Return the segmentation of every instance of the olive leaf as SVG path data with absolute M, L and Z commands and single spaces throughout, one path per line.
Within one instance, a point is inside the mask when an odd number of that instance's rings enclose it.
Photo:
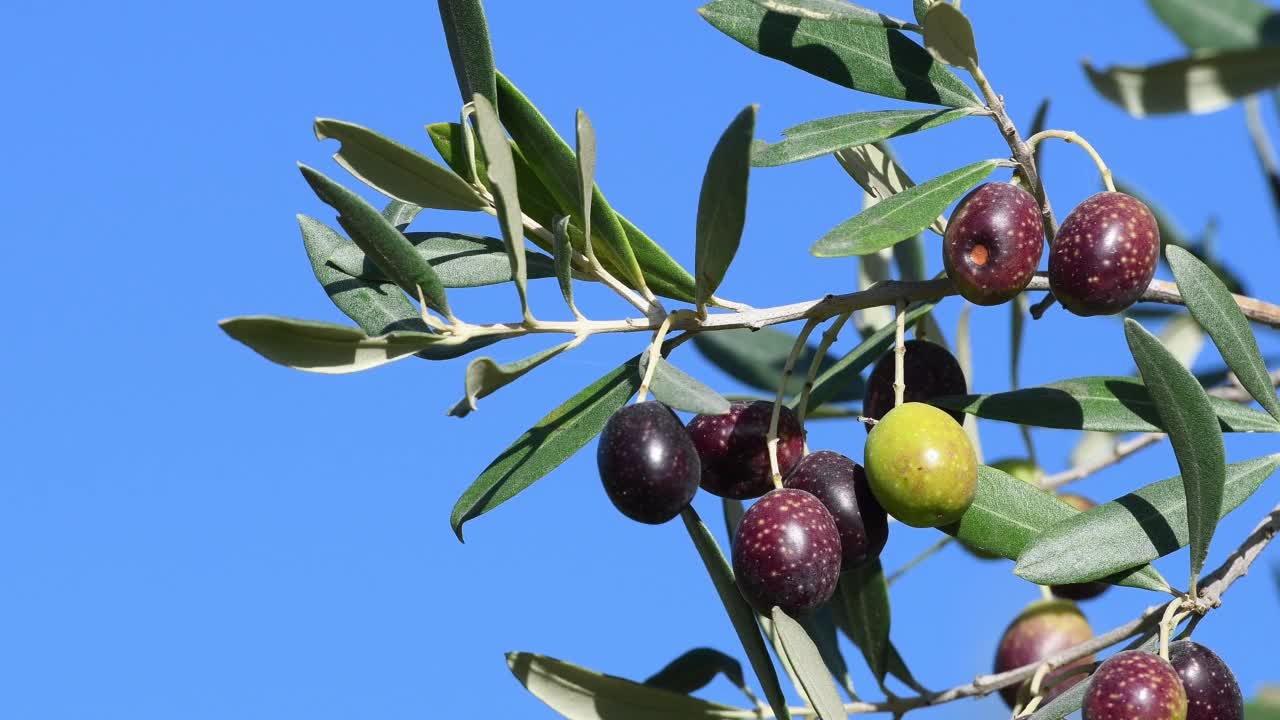
M 492 104 L 497 102 L 494 58 L 486 20 L 481 0 L 438 0 L 440 15 L 449 52 L 463 102 L 470 102 L 478 93 Z
M 1280 30 L 1276 26 L 1277 12 L 1267 5 L 1255 0 L 1214 0 L 1208 3 L 1201 0 L 1146 0 L 1149 6 L 1166 26 L 1189 48 L 1195 50 L 1238 49 L 1277 44 L 1280 40 Z
M 407 240 L 413 244 L 419 255 L 431 265 L 445 288 L 469 288 L 509 282 L 513 279 L 507 250 L 503 241 L 492 237 L 454 233 L 426 231 L 404 233 Z M 374 282 L 390 282 L 388 276 L 354 243 L 344 241 L 333 249 L 325 262 L 345 274 Z M 526 254 L 526 278 L 535 279 L 552 277 L 556 275 L 554 260 L 536 252 Z
M 771 610 L 771 618 L 784 652 L 798 678 L 801 692 L 822 720 L 842 720 L 847 718 L 839 692 L 828 672 L 820 652 L 802 625 L 777 607 Z
M 840 649 L 837 629 L 835 623 L 835 613 L 829 602 L 815 610 L 809 615 L 797 619 L 804 628 L 815 645 L 828 672 L 846 692 L 851 700 L 857 699 L 855 688 L 846 662 Z
M 1172 113 L 1202 114 L 1218 111 L 1249 95 L 1280 84 L 1280 47 L 1259 48 L 1201 52 L 1191 56 L 1149 66 L 1114 66 L 1100 71 L 1086 61 L 1084 67 L 1087 77 L 1097 92 L 1135 117 Z
M 574 251 L 568 233 L 570 219 L 567 215 L 557 219 L 553 225 L 554 239 L 553 248 L 554 270 L 563 298 L 576 318 L 583 319 L 583 315 L 576 306 L 573 293 L 573 280 L 572 263 Z
M 575 118 L 575 130 L 576 152 L 579 184 L 578 193 L 583 227 L 584 247 L 591 248 L 591 205 L 594 198 L 593 190 L 595 186 L 594 180 L 597 149 L 597 142 L 593 126 L 584 110 L 578 108 Z
M 1240 383 L 1267 412 L 1280 420 L 1280 405 L 1266 365 L 1250 325 L 1226 287 L 1207 266 L 1185 250 L 1171 246 L 1166 249 L 1166 256 L 1188 310 L 1210 337 Z
M 974 500 L 958 522 L 940 529 L 970 547 L 988 554 L 1016 560 L 1030 552 L 1030 547 L 1037 538 L 1060 523 L 1079 514 L 1077 510 L 1057 497 L 997 469 L 984 465 L 979 467 Z M 1115 572 L 1138 568 L 1118 575 L 1107 575 L 1107 582 L 1157 591 L 1168 591 L 1169 585 L 1154 568 L 1140 563 L 1120 568 Z
M 847 23 L 904 30 L 920 31 L 920 26 L 854 4 L 845 0 L 752 0 L 759 6 L 775 13 L 801 18 L 820 20 L 836 20 Z
M 523 316 L 526 321 L 532 321 L 527 295 L 527 275 L 522 213 L 520 208 L 515 167 L 511 151 L 494 107 L 483 95 L 474 95 L 475 117 L 481 147 L 487 161 L 487 176 L 491 187 L 508 258 L 513 281 L 516 287 Z
M 1180 470 L 1185 491 L 1191 554 L 1192 587 L 1204 566 L 1209 545 L 1222 513 L 1226 465 L 1223 435 L 1208 395 L 1190 372 L 1152 335 L 1133 319 L 1125 319 L 1126 338 L 1144 383 L 1154 402 L 1161 425 L 1167 431 Z
M 1018 557 L 1014 573 L 1039 585 L 1091 580 L 1156 560 L 1187 545 L 1190 536 L 1187 501 L 1181 476 L 1174 476 L 1148 485 L 1082 513 L 1068 515 L 1033 538 Z M 1250 497 L 1280 465 L 1279 453 L 1228 465 L 1219 518 L 1224 517 Z
M 775 669 L 756 620 L 756 615 L 737 587 L 732 570 L 720 549 L 712 533 L 691 506 L 681 511 L 681 518 L 707 570 L 741 642 L 766 698 L 776 717 L 783 720 L 789 720 L 790 716 L 784 695 Z
M 721 674 L 742 691 L 754 704 L 754 695 L 747 686 L 742 666 L 738 660 L 720 651 L 705 646 L 689 650 L 673 660 L 653 675 L 644 681 L 644 685 L 684 694 L 689 694 L 706 686 Z
M 300 164 L 300 171 L 317 196 L 340 213 L 338 220 L 354 241 L 395 283 L 413 296 L 421 296 L 428 306 L 447 316 L 451 314 L 443 286 L 431 265 L 418 254 L 411 243 L 378 211 L 356 194 L 310 167 Z
M 875 559 L 845 572 L 840 577 L 836 592 L 836 601 L 842 605 L 844 615 L 848 622 L 852 641 L 859 648 L 876 679 L 882 686 L 888 669 L 890 620 L 890 606 L 887 583 L 879 560 Z
M 890 110 L 853 113 L 810 121 L 782 130 L 786 140 L 774 143 L 757 142 L 753 148 L 752 164 L 757 167 L 779 166 L 827 155 L 847 147 L 863 145 L 934 128 L 974 114 L 976 107 L 944 110 Z
M 971 23 L 957 6 L 941 1 L 929 7 L 925 18 L 923 37 L 925 46 L 932 56 L 942 62 L 965 69 L 976 68 L 979 64 L 977 48 Z
M 358 372 L 406 358 L 433 344 L 445 341 L 442 336 L 424 332 L 402 331 L 371 337 L 359 329 L 324 322 L 299 320 L 269 316 L 244 316 L 220 320 L 219 327 L 231 337 L 249 347 L 270 361 L 303 371 L 328 374 L 341 374 Z
M 459 540 L 463 541 L 462 528 L 466 522 L 492 510 L 510 499 L 552 471 L 583 447 L 602 431 L 609 418 L 637 392 L 640 382 L 638 354 L 595 381 L 543 417 L 492 461 L 456 502 L 451 513 L 450 523 Z
M 717 290 L 737 252 L 745 225 L 752 141 L 754 134 L 757 106 L 750 105 L 738 114 L 721 136 L 711 154 L 703 179 L 699 197 L 696 225 L 695 279 L 696 283 L 695 300 L 699 308 L 703 308 Z
M 697 11 L 714 27 L 755 52 L 782 61 L 816 76 L 852 89 L 901 100 L 957 107 L 980 107 L 982 103 L 972 90 L 945 66 L 937 63 L 922 47 L 895 29 L 852 23 L 838 19 L 816 19 L 772 12 L 751 0 L 715 0 Z
M 397 199 L 392 199 L 382 209 L 382 215 L 394 226 L 403 232 L 408 225 L 416 218 L 423 208 Z
M 1001 161 L 992 159 L 978 162 L 955 170 L 916 186 L 908 188 L 886 198 L 836 227 L 813 244 L 811 253 L 819 257 L 838 257 L 867 254 L 885 248 L 910 237 L 930 226 L 941 213 L 967 191 L 991 174 Z
M 945 409 L 954 409 L 984 418 L 1038 427 L 1115 432 L 1155 432 L 1164 430 L 1150 394 L 1141 381 L 1131 377 L 1109 376 L 1090 376 L 1059 381 L 1041 386 L 999 393 L 931 398 L 929 403 Z M 1280 423 L 1265 413 L 1221 398 L 1210 397 L 1209 401 L 1225 432 L 1280 432 Z
M 741 709 L 708 701 L 591 670 L 546 656 L 522 652 L 511 652 L 506 655 L 508 667 L 516 678 L 528 691 L 555 711 L 574 720 L 666 720 L 670 718 L 733 718 L 741 715 Z
M 714 415 L 722 415 L 728 413 L 730 409 L 729 401 L 696 379 L 675 367 L 665 358 L 659 355 L 658 364 L 650 384 L 650 388 L 655 398 L 672 409 L 699 414 Z M 649 353 L 647 349 L 641 356 L 640 368 L 647 368 Z
M 362 126 L 333 119 L 319 118 L 313 123 L 317 140 L 334 139 L 342 143 L 334 158 L 341 166 L 371 187 L 392 198 L 424 208 L 463 210 L 483 210 L 489 205 L 471 185 L 448 169 L 438 165 L 419 153 Z
M 916 185 L 896 161 L 887 143 L 880 143 L 870 143 L 837 151 L 834 156 L 846 173 L 869 194 L 879 201 Z M 940 214 L 928 228 L 940 236 L 945 232 L 946 220 Z
M 471 412 L 477 409 L 476 401 L 513 382 L 542 364 L 579 344 L 581 340 L 575 339 L 544 350 L 512 363 L 500 364 L 488 357 L 477 358 L 469 363 L 464 376 L 464 397 L 449 411 L 449 415 L 457 417 L 465 417 Z

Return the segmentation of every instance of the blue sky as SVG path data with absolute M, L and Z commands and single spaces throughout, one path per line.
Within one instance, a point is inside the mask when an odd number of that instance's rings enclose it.
M 461 393 L 464 363 L 405 362 L 355 377 L 311 376 L 268 364 L 219 332 L 217 319 L 255 312 L 341 321 L 309 273 L 293 214 L 332 218 L 296 173 L 299 159 L 356 186 L 311 136 L 311 118 L 326 115 L 364 124 L 427 151 L 423 124 L 455 119 L 459 102 L 434 3 L 177 3 L 65 4 L 12 0 L 0 14 L 0 61 L 6 69 L 4 190 L 9 350 L 0 354 L 0 433 L 8 462 L 0 488 L 0 716 L 18 718 L 268 718 L 551 717 L 507 673 L 502 652 L 527 649 L 640 680 L 686 649 L 704 644 L 741 656 L 735 637 L 681 525 L 640 526 L 615 513 L 598 484 L 591 446 L 515 501 L 471 524 L 462 546 L 446 523 L 454 499 L 509 441 L 558 402 L 641 347 L 640 336 L 598 338 L 489 399 L 466 421 L 444 415 Z M 767 139 L 803 120 L 892 105 L 826 83 L 746 51 L 698 18 L 694 3 L 490 2 L 488 8 L 498 63 L 564 132 L 584 106 L 600 136 L 599 180 L 614 204 L 689 265 L 700 176 L 718 134 L 745 104 L 761 103 L 758 135 Z M 985 3 L 964 4 L 976 24 L 985 70 L 1023 124 L 1046 93 L 1054 98 L 1049 124 L 1087 135 L 1119 175 L 1143 187 L 1194 234 L 1216 218 L 1222 254 L 1256 295 L 1276 299 L 1277 219 L 1249 146 L 1239 106 L 1210 116 L 1133 121 L 1089 90 L 1078 62 L 1146 62 L 1182 52 L 1140 3 Z M 810 257 L 807 245 L 856 210 L 860 192 L 829 159 L 754 173 L 746 237 L 721 294 L 762 307 L 851 289 L 854 263 Z M 987 671 L 1000 628 L 1038 592 L 999 563 L 981 564 L 951 548 L 894 586 L 894 639 L 923 683 L 942 688 Z M 1266 572 L 1253 573 L 1197 633 L 1234 667 L 1247 693 L 1273 679 L 1280 600 Z M 1029 326 L 1026 383 L 1131 371 L 1120 323 L 1053 312 Z M 1006 151 L 990 123 L 969 119 L 895 145 L 917 180 Z M 976 388 L 1004 390 L 1008 376 L 1007 309 L 975 311 Z M 1088 157 L 1066 146 L 1049 147 L 1045 166 L 1053 201 L 1061 214 L 1098 188 Z M 1162 446 L 1079 486 L 1099 501 L 1176 472 L 1171 452 Z M 468 320 L 513 319 L 518 311 L 509 287 L 453 293 L 452 303 Z M 1209 562 L 1215 566 L 1278 497 L 1270 483 L 1223 524 Z M 1097 631 L 1119 624 L 1157 598 L 1121 589 L 1085 607 Z M 810 444 L 860 456 L 864 430 L 851 424 L 813 424 Z M 895 527 L 883 560 L 892 570 L 935 539 L 936 533 Z M 497 233 L 488 217 L 426 212 L 415 228 Z M 1035 440 L 1050 471 L 1063 468 L 1075 434 L 1040 430 Z M 597 289 L 581 289 L 580 302 L 594 318 L 623 317 L 630 309 Z M 687 347 L 672 359 L 726 392 L 742 392 Z M 988 458 L 1019 452 L 1012 427 L 983 424 Z M 935 717 L 973 718 L 1005 712 L 996 699 L 931 710 Z M 1232 461 L 1274 451 L 1273 439 L 1229 437 Z M 540 282 L 531 297 L 548 317 L 562 309 L 554 283 Z M 493 349 L 499 359 L 522 357 L 541 345 L 522 341 Z M 1159 564 L 1171 579 L 1185 576 L 1185 552 Z M 717 680 L 706 696 L 736 702 L 733 689 Z M 940 310 L 942 326 L 953 333 L 958 300 Z M 908 16 L 907 0 L 882 0 L 879 9 Z M 705 517 L 719 517 L 714 497 L 695 500 Z M 1199 364 L 1219 363 L 1211 346 Z M 930 270 L 941 267 L 932 238 Z M 866 671 L 854 677 L 873 696 Z

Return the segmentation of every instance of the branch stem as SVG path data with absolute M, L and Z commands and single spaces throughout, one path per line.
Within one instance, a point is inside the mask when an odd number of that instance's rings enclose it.
M 786 361 L 782 373 L 772 411 L 767 440 L 767 447 L 774 487 L 781 488 L 783 479 L 781 473 L 777 455 L 779 419 L 786 395 L 786 387 L 793 373 L 795 365 L 799 356 L 807 346 L 808 339 L 813 330 L 823 320 L 816 318 L 811 318 L 805 324 L 798 336 Z
M 1025 142 L 1034 153 L 1035 146 L 1043 140 L 1053 138 L 1062 140 L 1068 143 L 1078 145 L 1088 153 L 1097 167 L 1107 190 L 1111 192 L 1116 191 L 1111 171 L 1095 148 L 1077 132 L 1051 129 L 1042 131 L 1028 138 Z

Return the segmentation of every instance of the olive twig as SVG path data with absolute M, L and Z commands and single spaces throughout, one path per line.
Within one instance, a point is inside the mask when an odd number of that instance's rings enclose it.
M 825 331 L 810 363 L 808 368 L 805 382 L 795 408 L 797 422 L 803 427 L 806 416 L 808 403 L 818 372 L 828 350 L 838 337 L 844 325 L 853 313 L 845 313 L 836 317 L 835 321 Z M 808 454 L 807 438 L 805 444 L 805 454 Z
M 661 353 L 665 337 L 670 328 L 672 319 L 670 315 L 665 318 L 655 334 L 648 352 L 645 372 L 636 397 L 636 403 L 642 402 L 647 398 L 648 391 L 658 365 L 661 361 Z
M 1068 143 L 1078 145 L 1090 155 L 1098 169 L 1107 190 L 1111 192 L 1116 191 L 1111 171 L 1095 148 L 1077 132 L 1051 129 L 1042 131 L 1026 139 L 1026 144 L 1034 151 L 1036 145 L 1043 140 L 1051 138 L 1060 139 Z
M 899 300 L 896 305 L 895 357 L 894 392 L 895 397 L 894 408 L 903 404 L 906 386 L 905 385 L 905 327 L 906 305 L 905 301 Z
M 773 482 L 775 488 L 782 488 L 782 478 L 777 455 L 778 437 L 778 426 L 782 406 L 786 396 L 786 388 L 794 369 L 795 364 L 800 354 L 807 346 L 808 338 L 814 329 L 822 320 L 818 318 L 811 318 L 805 324 L 795 342 L 783 368 L 780 381 L 772 411 L 769 429 L 767 436 L 767 447 Z

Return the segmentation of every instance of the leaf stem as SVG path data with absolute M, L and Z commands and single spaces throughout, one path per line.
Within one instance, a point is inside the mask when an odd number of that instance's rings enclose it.
M 828 350 L 838 337 L 844 325 L 853 313 L 844 313 L 836 317 L 835 321 L 825 331 L 808 368 L 806 378 L 795 412 L 799 424 L 803 427 L 806 417 L 809 398 L 816 380 L 817 374 Z M 808 454 L 807 439 L 804 452 Z
M 1042 131 L 1026 139 L 1026 144 L 1034 151 L 1036 145 L 1043 140 L 1051 138 L 1060 139 L 1068 143 L 1078 145 L 1089 154 L 1097 167 L 1107 190 L 1111 192 L 1116 191 L 1111 171 L 1095 148 L 1077 132 L 1051 129 Z
M 794 369 L 795 364 L 800 354 L 807 346 L 808 338 L 814 329 L 822 320 L 818 318 L 811 318 L 805 324 L 798 336 L 784 365 L 771 416 L 769 430 L 767 436 L 767 447 L 774 488 L 782 488 L 782 477 L 777 456 L 778 436 L 778 427 L 781 410 L 786 396 L 786 388 Z
M 635 403 L 644 402 L 657 367 L 661 360 L 661 354 L 664 340 L 671 326 L 672 316 L 668 315 L 656 331 L 648 352 L 645 372 L 636 397 Z
M 903 403 L 905 392 L 905 328 L 906 304 L 904 300 L 899 300 L 896 305 L 895 357 L 895 371 L 894 380 L 895 408 Z

